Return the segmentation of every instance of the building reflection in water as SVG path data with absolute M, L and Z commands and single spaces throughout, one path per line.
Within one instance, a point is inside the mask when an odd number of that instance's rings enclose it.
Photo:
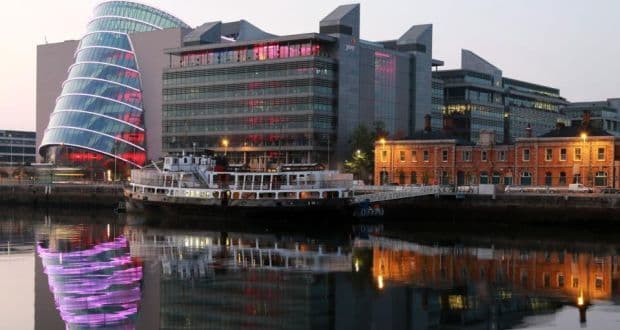
M 96 327 L 110 329 L 122 329 L 133 328 L 140 304 L 141 294 L 142 267 L 140 262 L 130 256 L 128 241 L 121 235 L 115 235 L 109 225 L 52 225 L 43 227 L 38 232 L 37 254 L 41 261 L 57 309 L 67 328 L 80 329 Z
M 144 227 L 127 227 L 125 234 L 130 240 L 132 256 L 154 262 L 153 270 L 159 273 L 154 283 L 145 282 L 145 291 L 159 290 L 159 305 L 150 314 L 158 314 L 158 327 L 170 329 L 196 329 L 353 328 L 431 329 L 448 327 L 506 329 L 519 324 L 525 316 L 551 314 L 566 305 L 576 306 L 581 296 L 586 307 L 592 300 L 609 300 L 616 296 L 612 289 L 617 287 L 618 273 L 617 256 L 586 251 L 481 248 L 456 246 L 432 246 L 378 236 L 335 242 L 329 242 L 303 237 L 285 237 L 247 233 L 179 231 Z

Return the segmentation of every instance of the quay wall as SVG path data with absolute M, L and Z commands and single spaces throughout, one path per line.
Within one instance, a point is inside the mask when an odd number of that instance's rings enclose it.
M 598 223 L 607 222 L 620 224 L 620 194 L 603 195 L 599 194 L 564 195 L 546 194 L 499 194 L 494 196 L 482 195 L 466 195 L 458 198 L 454 195 L 427 196 L 414 198 L 389 201 L 381 203 L 385 210 L 385 218 L 399 220 L 412 220 L 418 218 L 426 220 L 471 220 L 512 223 L 571 222 L 596 221 Z
M 37 184 L 13 184 L 11 185 L 0 185 L 0 204 L 5 205 L 16 205 L 44 207 L 48 206 L 53 207 L 61 207 L 68 206 L 78 208 L 115 208 L 123 198 L 123 189 L 122 185 L 99 185 L 77 184 L 55 184 L 51 185 Z

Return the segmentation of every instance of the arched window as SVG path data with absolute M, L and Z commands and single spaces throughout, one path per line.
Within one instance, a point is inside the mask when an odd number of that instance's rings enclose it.
M 577 173 L 578 174 L 574 174 L 573 179 L 573 183 L 578 184 L 576 183 L 581 183 L 581 174 Z
M 607 173 L 603 171 L 599 171 L 597 172 L 596 173 L 595 180 L 594 184 L 596 185 L 594 186 L 607 186 Z
M 528 186 L 532 184 L 531 172 L 524 171 L 521 175 L 521 185 Z
M 488 176 L 488 172 L 484 171 L 480 172 L 480 184 L 487 184 L 489 183 Z
M 380 185 L 384 185 L 388 183 L 388 172 L 385 170 L 384 170 L 380 172 Z
M 545 175 L 545 185 L 547 186 L 551 186 L 552 184 L 552 173 L 550 172 L 546 172 Z
M 559 185 L 566 185 L 567 183 L 567 179 L 566 172 L 560 172 L 559 183 Z
M 411 174 L 411 184 L 417 184 L 417 173 L 414 171 L 412 171 Z
M 402 171 L 400 171 L 399 174 L 399 183 L 400 185 L 404 185 L 405 183 L 405 173 Z

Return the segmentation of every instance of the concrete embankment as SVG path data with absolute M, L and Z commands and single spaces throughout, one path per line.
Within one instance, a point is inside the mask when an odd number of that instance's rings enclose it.
M 119 201 L 123 200 L 123 190 L 121 185 L 98 185 L 76 184 L 59 184 L 47 185 L 35 184 L 31 185 L 25 184 L 18 184 L 14 185 L 0 185 L 0 204 L 9 205 L 19 205 L 41 207 L 61 207 L 68 206 L 78 208 L 113 208 L 117 206 Z
M 499 194 L 494 197 L 482 195 L 465 195 L 458 198 L 454 195 L 428 196 L 384 202 L 385 214 L 386 218 L 403 220 L 423 217 L 426 220 L 440 219 L 459 220 L 473 220 L 514 223 L 543 222 L 575 222 L 590 221 L 620 223 L 620 195 L 580 194 L 565 195 L 545 194 Z

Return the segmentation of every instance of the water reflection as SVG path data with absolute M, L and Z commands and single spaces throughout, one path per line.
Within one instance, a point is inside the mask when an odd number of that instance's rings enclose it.
M 352 227 L 346 230 L 306 228 L 282 229 L 225 225 L 206 225 L 199 229 L 185 229 L 143 225 L 125 225 L 136 219 L 115 218 L 103 214 L 92 217 L 36 216 L 33 222 L 16 218 L 0 222 L 0 239 L 18 242 L 35 247 L 35 328 L 182 329 L 503 329 L 519 328 L 577 329 L 583 326 L 611 330 L 620 321 L 618 247 L 612 234 L 603 244 L 596 237 L 584 239 L 578 243 L 571 239 L 528 237 L 506 239 L 480 233 L 476 238 L 451 236 L 436 226 L 430 231 L 395 229 L 389 226 Z
M 50 290 L 53 295 L 54 301 L 62 319 L 66 324 L 67 328 L 76 329 L 97 327 L 106 328 L 132 328 L 137 315 L 141 296 L 140 287 L 142 276 L 142 268 L 140 263 L 130 257 L 128 241 L 122 236 L 110 235 L 110 228 L 108 224 L 106 230 L 96 225 L 68 225 L 56 224 L 41 228 L 38 232 L 37 254 L 43 264 L 43 271 L 47 276 Z

